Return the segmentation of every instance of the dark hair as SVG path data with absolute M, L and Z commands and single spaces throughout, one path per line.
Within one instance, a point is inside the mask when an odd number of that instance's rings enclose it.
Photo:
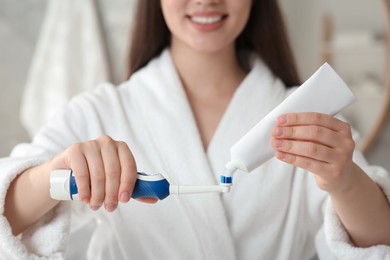
M 296 63 L 289 44 L 287 33 L 280 9 L 276 0 L 254 0 L 247 25 L 239 36 L 236 42 L 237 50 L 245 50 L 257 53 L 274 74 L 278 77 L 289 87 L 299 85 L 300 81 L 297 70 Z M 128 68 L 126 77 L 130 77 L 135 72 L 143 67 L 152 59 L 160 54 L 164 49 L 170 45 L 170 32 L 165 22 L 160 5 L 160 1 L 156 0 L 140 0 L 137 9 L 133 26 L 133 30 L 127 64 Z

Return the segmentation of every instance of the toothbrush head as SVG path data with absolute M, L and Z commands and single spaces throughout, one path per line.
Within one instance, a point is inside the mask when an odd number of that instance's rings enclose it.
M 220 176 L 220 185 L 223 186 L 232 186 L 233 182 L 233 176 L 236 171 L 237 171 L 238 167 L 231 161 L 232 162 L 228 162 L 225 166 L 225 172 L 224 174 Z
M 232 184 L 232 181 L 233 177 L 231 176 L 227 176 L 221 175 L 220 178 L 220 185 L 229 186 L 233 185 Z

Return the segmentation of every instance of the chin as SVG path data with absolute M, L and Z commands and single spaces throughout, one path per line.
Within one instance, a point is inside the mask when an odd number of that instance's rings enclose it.
M 230 49 L 231 46 L 230 45 L 222 44 L 218 44 L 212 43 L 214 44 L 200 44 L 192 45 L 192 49 L 202 54 L 213 54 L 223 52 L 225 52 Z M 235 49 L 233 48 L 232 48 L 233 50 Z

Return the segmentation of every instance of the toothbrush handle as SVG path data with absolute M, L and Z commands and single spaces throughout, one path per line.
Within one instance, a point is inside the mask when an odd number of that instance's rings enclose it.
M 162 200 L 169 196 L 169 185 L 168 181 L 164 178 L 163 177 L 160 179 L 156 180 L 153 175 L 146 175 L 142 173 L 138 173 L 137 179 L 133 189 L 132 198 L 136 199 L 139 198 L 154 198 L 160 200 Z
M 154 198 L 160 200 L 162 200 L 169 196 L 169 184 L 167 180 L 161 175 L 147 175 L 143 173 L 138 172 L 137 179 L 133 190 L 132 197 L 133 199 L 142 198 Z M 72 170 L 57 170 L 52 172 L 50 179 L 50 193 L 52 198 L 58 200 L 78 200 L 78 190 L 75 178 Z

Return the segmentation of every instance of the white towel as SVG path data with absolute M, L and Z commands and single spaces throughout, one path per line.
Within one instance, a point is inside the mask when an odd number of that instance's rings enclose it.
M 59 1 L 49 1 L 42 28 L 35 53 L 33 57 L 30 70 L 26 81 L 25 90 L 22 100 L 21 115 L 21 121 L 31 136 L 35 135 L 38 130 L 60 109 L 66 105 L 71 97 L 83 91 L 92 89 L 99 83 L 110 80 L 109 68 L 104 37 L 97 12 L 95 0 L 73 0 Z

